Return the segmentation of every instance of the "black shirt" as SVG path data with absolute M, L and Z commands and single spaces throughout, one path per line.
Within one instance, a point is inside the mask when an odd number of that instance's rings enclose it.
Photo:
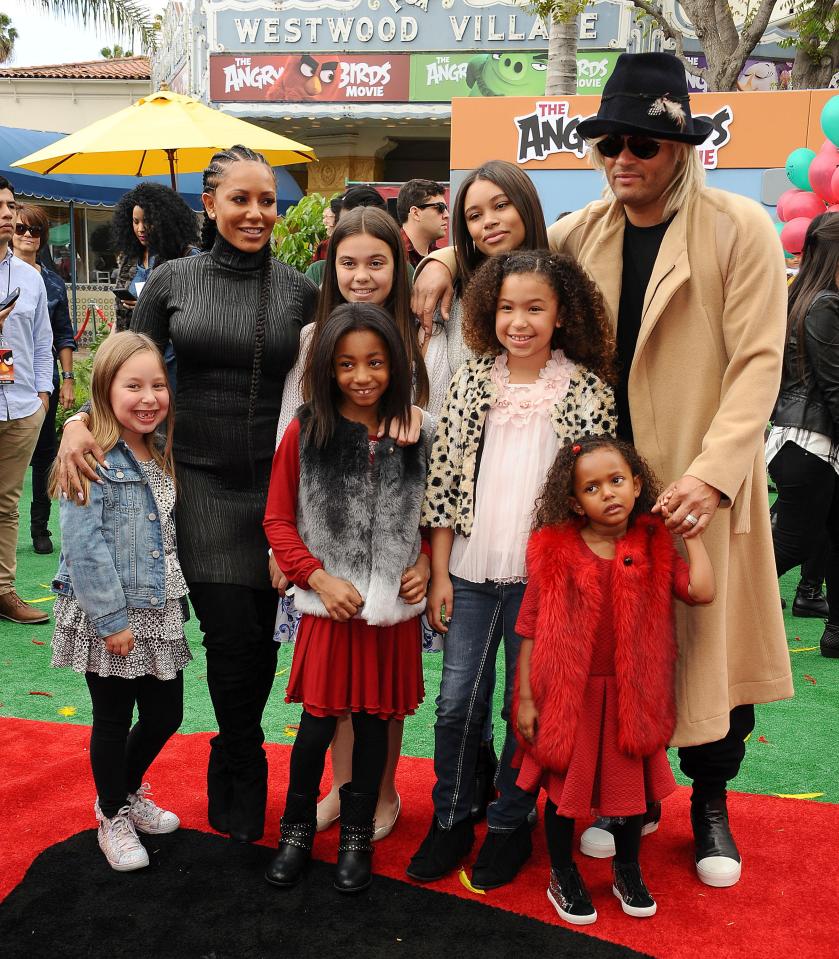
M 627 217 L 625 224 L 623 248 L 623 269 L 617 329 L 617 353 L 619 378 L 615 393 L 618 423 L 617 432 L 619 437 L 632 443 L 633 436 L 628 397 L 628 379 L 641 325 L 644 300 L 647 288 L 661 244 L 672 219 L 651 227 L 639 227 L 632 225 Z

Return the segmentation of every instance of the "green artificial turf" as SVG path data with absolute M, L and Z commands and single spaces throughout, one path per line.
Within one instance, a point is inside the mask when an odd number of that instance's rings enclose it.
M 735 787 L 746 792 L 795 795 L 821 793 L 822 801 L 839 802 L 839 772 L 834 761 L 834 728 L 839 661 L 821 658 L 817 646 L 823 627 L 821 620 L 791 618 L 790 611 L 798 574 L 797 569 L 781 579 L 781 591 L 789 604 L 785 616 L 796 694 L 794 700 L 757 707 L 757 726 L 747 745 L 747 757 Z M 51 626 L 23 627 L 0 620 L 0 716 L 84 724 L 91 723 L 91 707 L 82 675 L 49 667 Z M 19 541 L 17 590 L 22 599 L 52 609 L 48 585 L 57 565 L 57 552 L 50 556 L 35 555 L 29 536 L 29 479 L 21 503 L 21 534 Z M 185 671 L 185 714 L 182 733 L 214 730 L 214 719 L 206 683 L 204 658 L 197 622 L 193 619 L 185 627 L 195 660 Z M 406 721 L 403 752 L 411 756 L 432 757 L 433 753 L 434 702 L 439 686 L 442 656 L 438 653 L 423 655 L 426 697 L 417 714 Z M 285 678 L 291 663 L 292 646 L 280 646 L 277 679 L 265 716 L 264 726 L 268 740 L 291 743 L 301 707 L 284 703 Z M 496 728 L 501 707 L 500 683 L 495 698 Z M 57 509 L 53 509 L 53 539 L 58 544 Z M 675 751 L 669 753 L 679 782 L 687 782 L 677 770 Z M 503 664 L 499 658 L 497 675 L 503 675 Z

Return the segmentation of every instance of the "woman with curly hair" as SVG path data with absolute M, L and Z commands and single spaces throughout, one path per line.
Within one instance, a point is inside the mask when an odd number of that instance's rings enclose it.
M 627 916 L 652 917 L 657 907 L 642 878 L 638 856 L 646 805 L 659 802 L 676 787 L 665 750 L 675 726 L 675 648 L 673 596 L 690 605 L 711 604 L 715 595 L 715 577 L 701 535 L 684 540 L 688 563 L 681 558 L 659 512 L 667 513 L 668 494 L 656 500 L 660 484 L 632 445 L 609 437 L 586 437 L 567 443 L 558 454 L 541 493 L 526 556 L 528 583 L 515 628 L 521 637 L 514 716 L 520 745 L 517 785 L 528 794 L 547 791 L 544 821 L 551 868 L 547 897 L 563 920 L 575 925 L 593 924 L 598 915 L 571 855 L 575 817 L 588 817 L 592 809 L 614 818 L 613 892 Z
M 517 787 L 511 763 L 516 745 L 509 719 L 515 666 L 520 640 L 515 625 L 526 582 L 525 550 L 536 498 L 562 441 L 584 433 L 610 433 L 615 427 L 613 342 L 599 291 L 573 259 L 544 251 L 518 252 L 489 257 L 477 270 L 464 295 L 464 334 L 467 346 L 479 355 L 463 365 L 453 378 L 439 421 L 430 461 L 422 523 L 432 529 L 432 574 L 427 611 L 432 627 L 447 634 L 435 732 L 434 814 L 429 832 L 408 867 L 409 877 L 432 882 L 456 867 L 475 841 L 472 808 L 476 762 L 493 685 L 496 656 L 503 635 L 506 660 L 504 710 L 507 732 L 495 782 L 500 797 L 487 808 L 488 834 L 473 869 L 472 885 L 489 890 L 511 881 L 532 851 L 529 817 L 535 798 Z
M 115 247 L 119 252 L 116 289 L 127 289 L 134 295 L 132 300 L 117 300 L 117 331 L 128 329 L 137 299 L 152 270 L 161 263 L 197 253 L 198 228 L 196 216 L 183 199 L 171 189 L 160 184 L 149 182 L 140 184 L 122 197 L 115 210 L 111 227 Z

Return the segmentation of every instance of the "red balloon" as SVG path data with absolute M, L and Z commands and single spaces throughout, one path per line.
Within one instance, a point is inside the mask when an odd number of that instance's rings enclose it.
M 782 245 L 785 251 L 792 255 L 797 255 L 801 253 L 803 248 L 806 232 L 811 222 L 811 218 L 799 217 L 786 223 L 783 228 L 780 235 Z
M 829 213 L 839 213 L 839 203 L 827 207 L 826 212 Z
M 825 202 L 814 193 L 793 188 L 786 191 L 779 199 L 776 209 L 779 220 L 786 223 L 795 218 L 804 217 L 810 219 L 825 212 Z
M 834 172 L 831 179 L 831 187 L 835 204 L 839 205 L 839 167 Z
M 839 166 L 839 149 L 834 146 L 832 150 L 822 149 L 810 164 L 808 176 L 813 192 L 826 203 L 830 204 L 839 201 L 839 197 L 834 192 L 832 185 L 832 179 L 836 170 Z

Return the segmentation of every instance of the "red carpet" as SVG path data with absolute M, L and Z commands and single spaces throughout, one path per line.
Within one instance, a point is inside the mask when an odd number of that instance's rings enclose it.
M 580 932 L 659 957 L 693 959 L 759 959 L 784 955 L 821 956 L 835 954 L 839 923 L 833 899 L 839 843 L 839 810 L 837 806 L 732 793 L 729 803 L 733 825 L 744 857 L 744 878 L 735 888 L 715 891 L 697 881 L 692 864 L 687 790 L 681 789 L 666 804 L 661 829 L 644 841 L 642 856 L 646 879 L 660 907 L 656 918 L 640 921 L 625 917 L 610 890 L 608 861 L 578 859 L 600 915 L 596 925 Z M 88 728 L 3 718 L 0 722 L 0 754 L 3 758 L 0 806 L 3 821 L 0 830 L 0 900 L 9 894 L 40 852 L 95 824 L 92 812 L 94 791 L 87 759 Z M 149 775 L 158 800 L 179 813 L 185 827 L 209 832 L 205 819 L 203 780 L 209 733 L 174 737 Z M 374 864 L 378 873 L 401 881 L 408 858 L 424 834 L 431 816 L 430 793 L 432 768 L 430 760 L 403 758 L 399 785 L 404 812 L 392 837 L 378 845 Z M 434 885 L 433 889 L 555 925 L 560 923 L 544 896 L 548 866 L 541 829 L 536 835 L 534 857 L 514 885 L 482 896 L 469 892 L 455 876 Z M 288 746 L 268 746 L 272 776 L 267 845 L 275 844 L 287 766 Z M 316 858 L 334 861 L 337 829 L 317 838 Z M 265 885 L 266 908 L 275 894 Z M 71 877 L 56 877 L 56 889 Z

